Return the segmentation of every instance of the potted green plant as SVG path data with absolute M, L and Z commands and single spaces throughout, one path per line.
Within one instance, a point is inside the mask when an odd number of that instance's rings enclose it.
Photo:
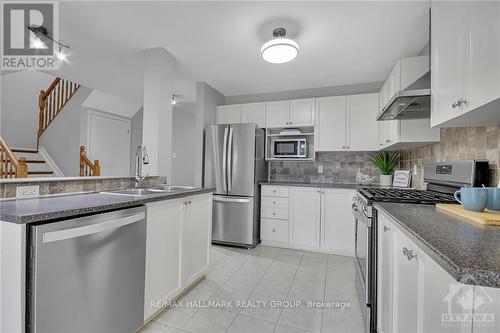
M 379 169 L 381 173 L 380 178 L 380 185 L 385 186 L 392 186 L 392 175 L 391 173 L 394 169 L 399 163 L 400 159 L 400 155 L 396 152 L 392 153 L 386 152 L 379 152 L 371 155 L 371 160 Z

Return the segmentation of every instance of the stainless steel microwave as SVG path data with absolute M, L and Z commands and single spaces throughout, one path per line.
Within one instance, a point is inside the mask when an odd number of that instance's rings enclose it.
M 275 139 L 273 143 L 274 144 L 273 155 L 274 158 L 307 158 L 307 142 L 305 138 L 301 138 L 299 139 Z

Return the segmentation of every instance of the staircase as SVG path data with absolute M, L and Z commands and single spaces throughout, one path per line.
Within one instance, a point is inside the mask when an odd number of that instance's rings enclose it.
M 4 140 L 0 136 L 0 179 L 5 178 L 49 177 L 57 174 L 39 151 L 40 143 L 40 138 L 45 131 L 63 109 L 66 104 L 77 91 L 81 85 L 58 77 L 51 84 L 46 91 L 40 91 L 39 98 L 39 112 L 38 114 L 39 126 L 37 133 L 37 149 L 10 148 Z M 98 160 L 92 161 L 87 158 L 84 147 L 81 147 L 80 154 L 80 176 L 100 176 L 100 166 Z
M 27 178 L 38 177 L 50 177 L 55 176 L 55 172 L 53 170 L 43 157 L 38 150 L 18 148 L 11 148 L 12 154 L 13 152 L 19 161 L 22 157 L 26 160 L 27 170 Z

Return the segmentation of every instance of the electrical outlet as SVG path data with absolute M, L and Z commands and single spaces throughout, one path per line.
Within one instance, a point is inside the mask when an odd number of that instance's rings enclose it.
M 321 174 L 323 173 L 323 166 L 322 165 L 318 165 L 318 173 Z
M 39 186 L 21 186 L 16 188 L 16 198 L 20 199 L 27 198 L 34 198 L 39 197 Z
M 415 164 L 414 163 L 413 170 L 413 174 L 415 177 L 418 173 L 417 165 Z

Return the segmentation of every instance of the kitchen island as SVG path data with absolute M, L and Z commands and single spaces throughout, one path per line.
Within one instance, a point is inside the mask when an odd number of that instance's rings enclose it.
M 31 309 L 29 299 L 32 260 L 29 256 L 32 251 L 33 243 L 29 238 L 30 230 L 41 225 L 63 224 L 67 221 L 73 224 L 83 218 L 104 216 L 113 212 L 119 212 L 135 207 L 146 207 L 146 213 L 142 219 L 146 232 L 136 235 L 146 240 L 142 248 L 145 267 L 145 275 L 142 287 L 144 299 L 144 310 L 139 314 L 145 323 L 163 308 L 152 306 L 156 302 L 167 302 L 176 297 L 204 276 L 209 263 L 209 252 L 211 229 L 212 189 L 204 188 L 193 188 L 176 191 L 151 193 L 144 195 L 121 195 L 108 192 L 97 192 L 55 196 L 49 196 L 32 199 L 0 201 L 0 332 L 24 332 L 27 328 L 28 319 Z M 112 276 L 102 271 L 103 277 Z

